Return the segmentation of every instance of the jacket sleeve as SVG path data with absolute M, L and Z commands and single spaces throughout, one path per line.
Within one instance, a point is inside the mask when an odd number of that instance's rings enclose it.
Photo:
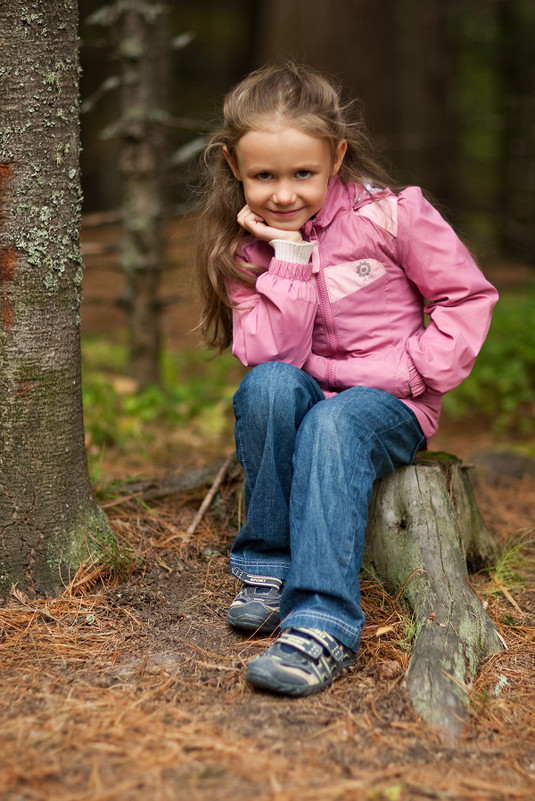
M 314 321 L 318 303 L 315 283 L 312 279 L 312 264 L 302 264 L 271 257 L 267 271 L 258 276 L 254 289 L 235 283 L 229 287 L 229 294 L 233 305 L 233 353 L 245 366 L 254 366 L 267 361 L 283 361 L 301 368 L 310 354 Z
M 425 387 L 439 394 L 452 390 L 468 376 L 489 330 L 492 310 L 498 299 L 498 292 L 485 278 L 468 251 L 448 224 L 416 187 L 411 187 L 400 194 L 398 202 L 398 258 L 408 278 L 416 285 L 426 302 L 423 310 L 430 316 L 429 325 L 408 339 L 406 343 L 408 369 L 417 371 L 421 379 L 420 387 L 411 394 L 417 395 Z

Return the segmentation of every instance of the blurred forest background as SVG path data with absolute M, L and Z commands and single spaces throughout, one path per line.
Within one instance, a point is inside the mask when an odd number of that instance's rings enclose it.
M 170 4 L 160 37 L 160 50 L 150 55 L 161 60 L 162 104 L 168 115 L 168 164 L 165 168 L 170 202 L 179 208 L 191 199 L 186 187 L 191 177 L 191 165 L 169 167 L 178 148 L 205 133 L 217 120 L 223 94 L 252 68 L 290 55 L 337 76 L 351 96 L 361 98 L 373 138 L 400 182 L 421 184 L 449 208 L 460 228 L 483 244 L 535 262 L 535 6 L 531 0 L 347 0 L 232 0 L 228 2 L 181 0 Z M 92 14 L 102 6 L 102 0 L 81 0 L 82 36 L 82 99 L 86 102 L 100 92 L 106 81 L 112 90 L 88 108 L 83 118 L 83 170 L 87 211 L 117 208 L 120 201 L 117 150 L 119 142 L 109 137 L 117 113 L 117 86 L 110 82 L 118 67 L 113 44 L 121 32 L 111 26 L 88 24 Z M 183 46 L 173 50 L 172 44 L 181 38 Z
M 177 342 L 177 336 L 191 330 L 196 320 L 185 275 L 191 262 L 190 222 L 199 157 L 206 135 L 217 124 L 223 94 L 249 71 L 267 62 L 294 57 L 337 76 L 349 96 L 361 99 L 370 131 L 388 169 L 399 184 L 418 184 L 427 190 L 476 255 L 484 271 L 505 290 L 477 373 L 449 400 L 448 412 L 460 418 L 478 409 L 499 431 L 532 432 L 535 403 L 535 345 L 533 341 L 533 269 L 535 262 L 535 4 L 529 0 L 253 0 L 112 3 L 104 7 L 101 0 L 80 0 L 82 81 L 82 160 L 86 278 L 84 306 L 86 389 L 97 417 L 88 421 L 93 443 L 118 442 L 126 406 L 133 415 L 160 418 L 206 414 L 214 431 L 224 429 L 229 399 L 240 371 L 230 359 L 204 364 L 201 378 L 196 335 Z M 130 342 L 107 336 L 108 369 L 129 374 L 134 384 L 97 373 L 103 346 L 96 333 L 118 314 L 129 320 Z M 133 256 L 142 226 L 157 226 L 148 237 L 163 236 L 163 252 Z M 135 147 L 142 143 L 151 169 L 134 170 Z M 116 294 L 123 281 L 125 285 L 113 302 L 97 296 L 109 283 Z M 142 260 L 154 274 L 151 286 L 139 282 Z M 152 342 L 135 340 L 155 326 L 158 334 Z M 137 295 L 145 296 L 145 311 L 134 310 Z M 104 277 L 103 268 L 116 270 L 111 279 Z M 121 406 L 121 421 L 111 412 Z

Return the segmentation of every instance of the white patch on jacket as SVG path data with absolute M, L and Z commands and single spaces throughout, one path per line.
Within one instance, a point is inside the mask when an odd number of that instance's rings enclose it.
M 383 276 L 386 272 L 385 267 L 379 261 L 372 259 L 364 259 L 328 267 L 324 272 L 324 277 L 330 301 L 335 302 L 344 298 L 367 286 Z

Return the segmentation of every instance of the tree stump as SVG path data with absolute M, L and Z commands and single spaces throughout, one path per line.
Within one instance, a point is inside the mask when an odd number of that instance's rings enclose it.
M 413 465 L 401 468 L 377 482 L 371 504 L 366 540 L 365 566 L 397 594 L 413 613 L 417 632 L 405 681 L 415 709 L 425 721 L 438 728 L 443 739 L 453 741 L 460 735 L 468 716 L 468 692 L 478 667 L 486 658 L 504 648 L 504 642 L 477 596 L 469 586 L 467 564 L 478 568 L 496 561 L 497 548 L 480 515 L 467 473 L 467 467 L 454 457 L 426 452 Z

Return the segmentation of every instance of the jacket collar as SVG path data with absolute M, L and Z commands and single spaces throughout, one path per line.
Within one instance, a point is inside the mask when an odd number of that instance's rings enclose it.
M 329 179 L 326 201 L 322 207 L 315 216 L 306 222 L 301 231 L 305 239 L 309 238 L 311 230 L 325 228 L 331 223 L 337 213 L 342 210 L 350 210 L 369 203 L 373 201 L 375 195 L 385 192 L 389 193 L 389 190 L 376 189 L 370 186 L 350 183 L 345 185 L 337 174 Z
M 324 204 L 314 217 L 307 221 L 301 230 L 305 238 L 309 237 L 312 228 L 323 228 L 329 225 L 338 211 L 351 207 L 350 196 L 350 192 L 354 187 L 344 185 L 339 177 L 335 175 L 330 178 L 327 191 L 327 196 Z

